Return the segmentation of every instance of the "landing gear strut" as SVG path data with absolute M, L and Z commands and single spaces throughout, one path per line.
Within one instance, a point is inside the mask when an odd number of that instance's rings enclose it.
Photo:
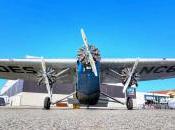
M 46 109 L 46 110 L 50 109 L 51 102 L 50 97 L 45 97 L 44 102 L 44 109 Z
M 132 97 L 128 97 L 126 101 L 126 106 L 128 110 L 132 110 L 133 108 L 133 101 Z

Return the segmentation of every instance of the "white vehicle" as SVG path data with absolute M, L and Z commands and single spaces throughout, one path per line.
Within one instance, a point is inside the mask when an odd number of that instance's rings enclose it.
M 9 97 L 7 96 L 0 96 L 0 106 L 4 106 L 9 103 Z
M 175 109 L 175 99 L 173 98 L 174 99 L 170 99 L 168 102 L 168 107 L 172 109 Z

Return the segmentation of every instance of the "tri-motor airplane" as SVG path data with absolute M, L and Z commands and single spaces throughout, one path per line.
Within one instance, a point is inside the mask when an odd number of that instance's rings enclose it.
M 39 85 L 45 84 L 48 94 L 44 101 L 44 109 L 50 109 L 50 106 L 62 101 L 72 96 L 76 99 L 78 104 L 83 104 L 88 106 L 97 104 L 100 99 L 100 95 L 106 96 L 112 100 L 117 103 L 125 104 L 128 110 L 133 109 L 133 94 L 139 81 L 153 80 L 160 79 L 171 78 L 175 77 L 175 59 L 165 59 L 167 58 L 159 59 L 138 59 L 140 58 L 132 59 L 101 59 L 99 50 L 94 46 L 89 44 L 86 36 L 82 28 L 81 30 L 82 38 L 83 38 L 84 46 L 80 48 L 77 55 L 77 59 L 49 59 L 39 58 L 17 59 L 0 59 L 0 78 L 9 79 L 13 80 L 18 79 L 37 81 Z M 54 102 L 52 97 L 53 85 L 56 82 L 62 84 L 71 83 L 75 85 L 75 92 L 58 101 Z M 119 86 L 123 88 L 123 92 L 125 95 L 125 102 L 122 102 L 116 99 L 105 93 L 100 91 L 100 87 L 102 84 Z

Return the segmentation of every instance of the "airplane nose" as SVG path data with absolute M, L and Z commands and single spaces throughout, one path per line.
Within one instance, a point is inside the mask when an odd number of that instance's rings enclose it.
M 77 92 L 76 97 L 77 95 L 77 98 L 81 104 L 94 105 L 96 105 L 98 102 L 100 95 L 100 91 L 97 91 L 97 92 L 90 94 L 85 94 L 81 92 Z

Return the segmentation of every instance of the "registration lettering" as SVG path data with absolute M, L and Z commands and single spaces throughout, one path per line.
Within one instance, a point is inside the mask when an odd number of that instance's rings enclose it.
M 158 73 L 171 73 L 175 72 L 175 65 L 171 66 L 167 66 L 163 65 L 165 66 L 158 66 L 144 67 L 140 70 L 140 74 L 145 74 Z
M 27 67 L 13 66 L 0 66 L 0 72 L 11 73 L 25 73 L 36 74 L 37 73 L 34 69 L 34 67 Z

